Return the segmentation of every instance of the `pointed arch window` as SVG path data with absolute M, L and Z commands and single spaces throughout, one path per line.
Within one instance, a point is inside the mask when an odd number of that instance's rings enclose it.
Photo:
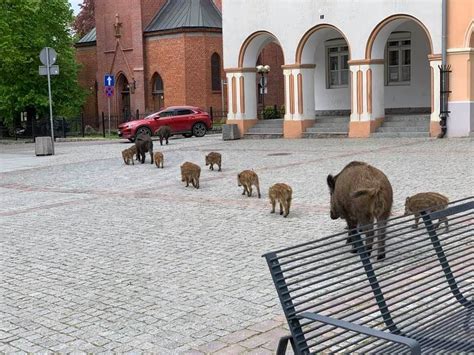
M 220 76 L 221 69 L 220 58 L 219 54 L 215 53 L 214 53 L 211 58 L 211 79 L 212 91 L 221 91 L 221 74 Z
M 164 107 L 164 88 L 163 81 L 161 77 L 158 73 L 156 73 L 153 80 L 152 85 L 153 107 L 155 111 L 157 111 Z

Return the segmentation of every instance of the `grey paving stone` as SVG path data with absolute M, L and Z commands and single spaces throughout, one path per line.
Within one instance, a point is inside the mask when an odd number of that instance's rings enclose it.
M 281 310 L 265 261 L 260 257 L 266 251 L 314 239 L 342 230 L 344 222 L 329 219 L 329 196 L 325 181 L 327 174 L 339 172 L 351 159 L 367 161 L 384 171 L 392 183 L 394 191 L 394 215 L 402 213 L 406 196 L 421 191 L 439 191 L 454 200 L 473 193 L 469 187 L 474 185 L 472 140 L 393 139 L 249 140 L 223 141 L 217 136 L 175 141 L 161 148 L 167 162 L 165 169 L 159 170 L 148 164 L 124 165 L 119 152 L 129 143 L 56 143 L 56 155 L 37 158 L 32 144 L 2 146 L 0 153 L 0 219 L 3 233 L 0 242 L 0 277 L 3 289 L 0 304 L 0 346 L 6 333 L 13 335 L 8 339 L 28 342 L 46 351 L 53 348 L 84 352 L 88 350 L 126 352 L 162 349 L 188 351 L 213 342 L 236 344 L 259 334 L 272 332 L 275 319 L 281 316 Z M 274 182 L 288 182 L 294 189 L 293 207 L 287 220 L 269 213 L 268 187 Z M 235 175 L 245 169 L 254 169 L 260 176 L 262 198 L 242 196 Z M 185 188 L 180 180 L 179 165 L 188 160 L 202 165 L 200 190 Z M 204 168 L 204 155 L 213 149 L 223 155 L 223 172 L 214 172 Z M 274 339 L 269 339 L 263 344 L 253 346 L 273 351 Z

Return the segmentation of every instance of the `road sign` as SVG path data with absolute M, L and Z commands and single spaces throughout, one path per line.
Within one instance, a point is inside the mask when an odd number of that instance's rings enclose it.
M 114 87 L 108 86 L 106 86 L 105 89 L 105 93 L 107 97 L 110 97 L 114 95 Z
M 57 54 L 55 50 L 53 48 L 47 47 L 45 47 L 41 50 L 40 55 L 40 60 L 42 64 L 46 66 L 47 65 L 51 66 L 55 63 L 57 58 Z M 49 62 L 48 60 L 49 58 Z
M 44 67 L 40 66 L 39 71 L 40 75 L 46 75 L 48 83 L 49 110 L 50 116 L 51 137 L 52 145 L 52 155 L 56 154 L 55 153 L 54 146 L 54 134 L 53 115 L 52 106 L 51 83 L 51 75 L 55 75 L 59 74 L 59 67 L 56 65 L 52 65 L 56 62 L 57 56 L 56 51 L 52 48 L 48 47 L 44 47 L 41 51 L 39 57 Z
M 113 75 L 107 74 L 104 77 L 104 86 L 114 87 L 115 83 L 115 80 Z
M 51 65 L 50 68 L 50 75 L 59 75 L 59 66 L 57 65 Z M 48 75 L 47 71 L 47 67 L 45 66 L 39 66 L 39 75 L 43 75 L 44 76 Z

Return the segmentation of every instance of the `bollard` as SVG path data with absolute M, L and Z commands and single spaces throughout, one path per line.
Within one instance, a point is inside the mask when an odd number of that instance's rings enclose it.
M 103 136 L 105 139 L 105 116 L 103 111 L 102 113 L 102 124 Z
M 81 112 L 81 129 L 82 137 L 86 136 L 85 135 L 84 120 L 84 114 L 85 113 Z

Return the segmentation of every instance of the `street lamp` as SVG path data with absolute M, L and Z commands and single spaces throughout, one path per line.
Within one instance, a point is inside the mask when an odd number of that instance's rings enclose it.
M 266 83 L 265 80 L 265 74 L 268 74 L 270 71 L 270 66 L 268 65 L 259 65 L 256 67 L 257 73 L 261 74 L 260 82 L 260 86 L 262 102 L 262 119 L 264 119 L 264 114 L 265 106 L 264 99 Z

